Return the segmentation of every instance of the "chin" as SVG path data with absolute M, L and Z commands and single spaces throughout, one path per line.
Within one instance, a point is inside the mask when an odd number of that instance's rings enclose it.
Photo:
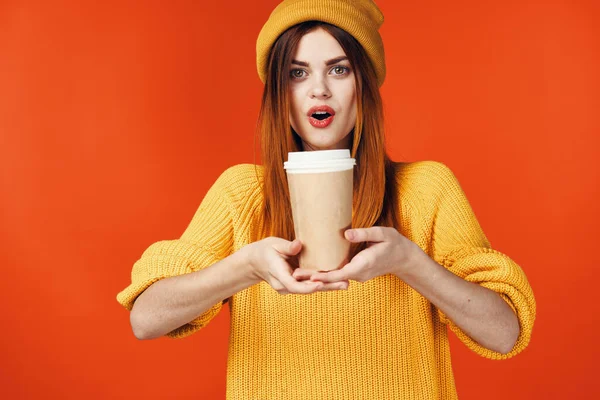
M 335 147 L 339 142 L 342 139 L 338 137 L 332 132 L 328 132 L 323 130 L 319 130 L 319 132 L 309 132 L 308 134 L 304 133 L 301 135 L 299 135 L 303 142 L 315 149 L 331 149 Z M 332 138 L 336 138 L 333 141 Z
M 337 142 L 326 139 L 324 140 L 320 140 L 312 138 L 309 136 L 305 136 L 302 140 L 306 145 L 311 147 L 315 149 L 329 149 L 334 147 L 337 143 Z

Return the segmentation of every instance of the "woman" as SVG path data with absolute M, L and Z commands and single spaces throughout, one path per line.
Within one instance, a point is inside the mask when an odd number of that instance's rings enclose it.
M 234 399 L 456 399 L 446 325 L 469 347 L 483 356 L 495 359 L 509 358 L 523 350 L 529 342 L 535 314 L 535 299 L 522 269 L 507 256 L 492 249 L 453 173 L 440 162 L 393 163 L 385 154 L 380 87 L 385 77 L 383 46 L 378 31 L 384 17 L 373 1 L 317 0 L 285 0 L 273 12 L 259 35 L 257 46 L 258 73 L 265 85 L 259 121 L 263 166 L 237 165 L 224 172 L 209 190 L 181 239 L 161 241 L 151 245 L 133 267 L 132 283 L 118 295 L 118 301 L 131 311 L 132 328 L 137 338 L 185 337 L 206 326 L 228 300 L 231 308 L 231 337 L 229 350 L 227 397 Z M 337 271 L 319 273 L 293 268 L 294 258 L 302 251 L 302 243 L 294 239 L 286 177 L 282 166 L 288 152 L 346 148 L 356 160 L 352 229 L 345 236 L 353 245 L 351 262 Z M 327 113 L 313 114 L 314 106 L 328 106 Z

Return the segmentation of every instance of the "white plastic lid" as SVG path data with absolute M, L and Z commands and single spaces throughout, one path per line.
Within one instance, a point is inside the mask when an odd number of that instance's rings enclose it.
M 350 151 L 347 149 L 342 149 L 338 150 L 326 150 L 314 151 L 288 152 L 288 161 L 284 163 L 284 168 L 289 173 L 309 173 L 330 172 L 341 171 L 351 169 L 356 165 L 355 159 L 350 157 Z

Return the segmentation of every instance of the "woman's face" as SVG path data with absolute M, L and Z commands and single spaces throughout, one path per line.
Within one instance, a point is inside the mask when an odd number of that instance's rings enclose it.
M 304 35 L 300 41 L 293 58 L 290 73 L 290 94 L 291 100 L 290 123 L 295 132 L 301 137 L 304 150 L 350 149 L 351 131 L 355 127 L 357 113 L 356 106 L 356 91 L 354 74 L 342 48 L 332 35 L 323 29 L 319 28 Z

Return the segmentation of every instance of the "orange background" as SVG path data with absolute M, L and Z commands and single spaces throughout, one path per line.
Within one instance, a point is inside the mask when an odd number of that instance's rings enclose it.
M 254 161 L 253 136 L 262 88 L 255 69 L 255 39 L 277 0 L 255 2 L 179 1 L 107 1 L 0 1 L 0 240 L 2 328 L 0 349 L 0 398 L 224 398 L 229 320 L 226 310 L 203 331 L 183 340 L 137 341 L 131 332 L 127 313 L 114 298 L 128 283 L 131 266 L 153 241 L 177 238 L 183 232 L 210 185 L 227 166 Z M 493 247 L 511 256 L 526 271 L 539 305 L 531 345 L 515 359 L 491 362 L 472 353 L 452 336 L 453 360 L 460 399 L 543 399 L 600 398 L 597 373 L 599 352 L 596 278 L 600 265 L 598 249 L 600 92 L 600 3 L 593 1 L 377 1 L 387 19 L 382 29 L 389 73 L 382 90 L 386 108 L 389 149 L 393 159 L 409 161 L 431 159 L 444 162 L 456 173 Z

